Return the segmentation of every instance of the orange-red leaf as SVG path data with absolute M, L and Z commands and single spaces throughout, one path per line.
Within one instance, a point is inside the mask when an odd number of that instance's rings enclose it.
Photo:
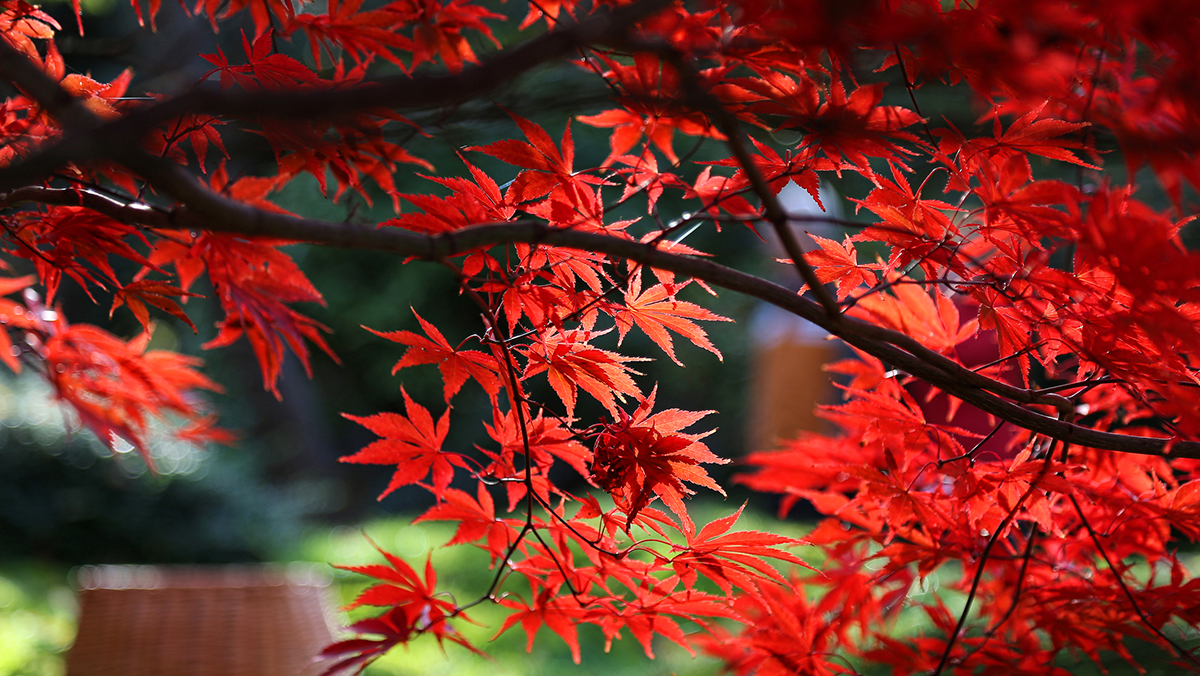
M 342 414 L 347 418 L 364 426 L 382 438 L 373 442 L 353 455 L 341 458 L 341 462 L 368 464 L 395 464 L 397 468 L 388 486 L 380 496 L 380 500 L 398 488 L 419 482 L 432 472 L 433 487 L 432 492 L 440 500 L 453 478 L 454 468 L 467 466 L 459 454 L 442 451 L 441 447 L 449 430 L 449 408 L 445 411 L 435 424 L 428 410 L 413 401 L 402 387 L 402 393 L 406 406 L 406 415 L 391 413 L 380 413 L 365 417 Z
M 669 289 L 664 284 L 658 284 L 642 291 L 641 271 L 639 269 L 631 278 L 625 293 L 625 306 L 614 308 L 612 314 L 622 341 L 635 324 L 648 336 L 677 364 L 683 365 L 676 356 L 669 330 L 678 333 L 696 345 L 713 353 L 723 360 L 722 355 L 708 338 L 704 330 L 692 320 L 717 321 L 733 321 L 689 302 L 676 300 L 674 296 L 680 287 Z

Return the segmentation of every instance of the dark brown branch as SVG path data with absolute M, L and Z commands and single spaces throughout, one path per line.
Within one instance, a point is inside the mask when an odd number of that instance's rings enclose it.
M 1057 440 L 1102 449 L 1162 456 L 1167 439 L 1128 436 L 1093 430 L 1017 405 L 1038 403 L 1056 406 L 1064 418 L 1074 409 L 1067 398 L 1012 386 L 973 372 L 909 336 L 864 321 L 846 317 L 772 282 L 708 261 L 662 252 L 653 244 L 644 244 L 605 235 L 553 228 L 540 222 L 522 221 L 476 226 L 436 236 L 313 220 L 265 212 L 212 192 L 178 164 L 148 154 L 127 138 L 114 138 L 105 132 L 109 127 L 94 128 L 98 119 L 14 48 L 0 39 L 0 73 L 30 93 L 68 129 L 64 142 L 76 138 L 86 147 L 78 152 L 117 161 L 143 177 L 154 189 L 185 206 L 169 211 L 125 204 L 94 192 L 29 187 L 43 177 L 21 174 L 37 162 L 47 163 L 46 154 L 0 171 L 0 190 L 19 188 L 0 197 L 0 207 L 27 202 L 83 205 L 128 223 L 157 228 L 199 230 L 288 239 L 341 247 L 371 249 L 438 261 L 474 249 L 512 242 L 539 243 L 604 253 L 698 279 L 764 300 L 810 321 L 847 342 L 998 418 Z M 628 25 L 660 6 L 663 0 L 647 0 L 609 15 L 543 36 L 507 54 L 518 54 L 543 40 L 554 44 L 537 64 L 575 47 L 578 41 L 607 39 L 621 41 Z M 385 104 L 381 100 L 355 101 L 355 92 L 367 91 L 368 98 L 390 89 L 378 86 L 341 92 L 291 93 L 234 96 L 224 101 L 271 101 L 273 106 L 300 96 L 284 109 L 295 112 L 297 106 L 310 105 L 304 116 Z M 1181 457 L 1200 457 L 1200 442 L 1174 443 L 1171 454 Z M 770 190 L 759 191 L 767 211 L 773 203 L 786 226 L 786 217 Z M 813 273 L 800 254 L 793 258 L 801 272 Z M 748 156 L 741 159 L 748 174 L 757 167 Z M 474 73 L 506 59 L 502 56 L 468 72 Z M 574 30 L 582 32 L 569 40 L 560 34 Z M 809 283 L 817 295 L 822 287 Z M 714 115 L 725 110 L 717 103 Z
M 0 191 L 39 183 L 66 163 L 115 158 L 132 147 L 151 129 L 184 115 L 197 114 L 251 118 L 336 118 L 375 108 L 396 110 L 433 108 L 460 103 L 483 95 L 540 65 L 568 56 L 581 46 L 619 40 L 633 24 L 669 4 L 667 0 L 644 0 L 610 12 L 601 10 L 581 22 L 556 29 L 501 53 L 481 64 L 453 74 L 386 77 L 351 87 L 284 91 L 222 91 L 215 86 L 203 85 L 179 96 L 135 111 L 103 124 L 20 52 L 0 40 L 0 75 L 17 84 L 59 120 L 68 134 L 28 159 L 0 170 Z
M 75 129 L 90 129 L 98 124 L 99 118 L 86 108 L 82 102 L 64 89 L 35 63 L 14 47 L 6 40 L 0 40 L 0 74 L 18 87 L 26 95 L 38 103 L 44 111 L 57 120 L 64 128 Z
M 1190 650 L 1186 649 L 1168 636 L 1161 628 L 1151 621 L 1124 580 L 1123 570 L 1119 569 L 1109 557 L 1104 548 L 1099 535 L 1094 529 L 1084 513 L 1076 497 L 1072 494 L 1067 495 L 1082 523 L 1086 529 L 1098 553 L 1112 574 L 1135 613 L 1144 625 L 1154 634 L 1169 645 L 1178 656 L 1185 658 L 1195 666 L 1200 668 L 1200 659 Z
M 321 221 L 265 212 L 227 199 L 208 190 L 176 164 L 143 154 L 136 168 L 159 191 L 189 205 L 168 211 L 124 204 L 98 193 L 63 189 L 25 188 L 0 197 L 0 208 L 27 202 L 68 205 L 81 205 L 129 223 L 154 228 L 220 232 L 294 240 L 345 248 L 376 250 L 437 261 L 476 249 L 509 243 L 539 243 L 611 255 L 697 279 L 768 302 L 816 324 L 842 340 L 1010 424 L 1065 442 L 1100 449 L 1148 455 L 1163 455 L 1168 439 L 1124 435 L 1095 430 L 1067 422 L 1013 403 L 1049 403 L 1042 395 L 984 377 L 933 351 L 907 335 L 846 316 L 831 318 L 819 304 L 775 283 L 710 261 L 661 251 L 652 245 L 601 234 L 554 228 L 542 222 L 527 220 L 478 225 L 450 233 L 429 236 L 398 229 Z M 1171 456 L 1200 458 L 1200 442 L 1182 441 L 1172 445 Z
M 784 248 L 803 280 L 831 319 L 839 317 L 842 311 L 835 299 L 818 279 L 815 272 L 805 259 L 803 249 L 789 225 L 789 216 L 768 184 L 746 145 L 746 136 L 738 120 L 713 94 L 702 87 L 694 68 L 676 51 L 670 47 L 657 50 L 661 56 L 678 71 L 685 90 L 696 106 L 710 116 L 722 133 L 755 194 L 759 199 L 763 209 L 763 218 L 772 225 Z
M 67 138 L 48 152 L 15 166 L 0 170 L 0 191 L 40 182 L 39 171 L 45 170 L 46 175 L 60 167 L 55 161 L 64 163 L 72 158 L 70 154 L 59 158 L 53 151 L 57 148 L 77 144 L 83 148 L 77 152 L 86 157 L 104 157 L 120 162 L 145 178 L 157 189 L 186 205 L 198 216 L 211 224 L 231 218 L 240 225 L 239 233 L 253 235 L 256 220 L 267 216 L 254 209 L 216 196 L 201 185 L 180 166 L 145 153 L 128 136 L 104 127 L 90 131 L 99 120 L 77 102 L 64 104 L 72 99 L 60 86 L 13 48 L 0 43 L 0 56 L 9 53 L 13 58 L 0 64 L 10 68 L 3 73 L 17 84 L 37 93 L 46 109 L 72 111 L 64 114 L 63 123 L 70 122 Z M 1061 408 L 1071 406 L 1067 400 L 1056 395 L 1033 395 L 1027 390 L 1011 386 L 969 371 L 910 337 L 863 322 L 858 333 L 894 344 L 938 369 L 956 376 L 963 384 L 1000 394 L 1020 403 L 1051 403 Z M 741 142 L 741 132 L 735 120 L 727 125 L 732 147 L 750 178 L 758 177 L 757 191 L 769 219 L 773 215 L 781 237 L 802 276 L 823 305 L 827 320 L 822 326 L 832 333 L 842 335 L 830 326 L 841 321 L 839 308 L 816 278 L 786 223 L 786 214 L 770 190 L 764 184 L 756 166 Z M 603 25 L 608 28 L 594 27 L 595 35 L 614 40 L 622 40 L 621 32 L 638 17 L 653 10 L 659 0 L 648 0 L 620 11 L 633 12 L 635 8 L 642 14 L 613 13 Z M 691 88 L 717 119 L 731 116 L 720 103 L 693 81 Z M 274 97 L 301 96 L 329 96 L 328 91 L 312 94 L 270 93 L 267 100 L 280 101 Z M 682 74 L 690 72 L 674 49 L 665 49 L 665 53 L 677 62 Z M 559 32 L 554 32 L 511 51 L 518 53 Z M 337 93 L 344 104 L 354 90 Z M 470 70 L 474 72 L 507 58 L 497 57 L 486 65 Z M 298 103 L 293 103 L 285 109 L 296 112 Z M 151 120 L 143 120 L 142 125 L 149 125 Z M 310 108 L 304 114 L 315 114 Z M 560 50 L 573 47 L 560 45 Z M 6 177 L 16 183 L 6 183 Z M 123 120 L 134 119 L 127 115 Z

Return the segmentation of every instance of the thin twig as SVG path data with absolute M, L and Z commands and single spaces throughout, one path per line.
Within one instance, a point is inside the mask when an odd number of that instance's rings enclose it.
M 1122 574 L 1109 558 L 1103 546 L 1099 536 L 1086 517 L 1077 499 L 1074 494 L 1068 493 L 1067 495 L 1102 559 L 1112 573 L 1118 585 L 1128 600 L 1132 608 L 1145 626 L 1153 633 L 1169 645 L 1175 651 L 1177 655 L 1186 659 L 1200 668 L 1200 660 L 1190 650 L 1186 650 L 1175 641 L 1166 635 L 1160 628 L 1153 624 L 1138 603 L 1135 597 L 1123 578 Z

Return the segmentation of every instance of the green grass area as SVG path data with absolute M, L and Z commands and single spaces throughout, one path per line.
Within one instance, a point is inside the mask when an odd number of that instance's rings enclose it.
M 605 652 L 605 641 L 598 627 L 580 626 L 582 664 L 574 665 L 569 647 L 544 626 L 535 639 L 533 658 L 526 654 L 526 635 L 519 626 L 492 640 L 507 610 L 485 602 L 469 611 L 470 618 L 479 624 L 456 622 L 458 630 L 492 659 L 475 655 L 458 646 L 449 644 L 443 649 L 431 638 L 420 638 L 406 649 L 395 650 L 372 666 L 367 673 L 373 676 L 419 676 L 439 674 L 470 676 L 544 675 L 609 676 L 614 673 L 673 674 L 704 676 L 720 673 L 720 663 L 699 653 L 695 658 L 682 648 L 666 640 L 654 642 L 655 661 L 647 660 L 640 644 L 627 632 Z M 299 557 L 304 560 L 348 564 L 379 563 L 381 559 L 364 534 L 389 551 L 399 553 L 415 565 L 431 554 L 438 573 L 439 588 L 453 595 L 460 604 L 473 601 L 486 591 L 494 574 L 483 551 L 473 547 L 439 548 L 453 534 L 454 524 L 430 522 L 412 525 L 405 518 L 371 523 L 361 529 L 337 528 L 320 537 L 310 538 Z M 746 512 L 735 527 L 740 530 L 768 530 L 798 537 L 807 529 L 797 523 L 781 523 L 766 513 Z M 369 584 L 368 580 L 330 567 L 343 603 L 348 603 Z M 693 506 L 693 516 L 699 524 L 735 511 L 737 504 L 700 501 Z M 504 587 L 503 591 L 527 595 L 528 591 L 521 583 Z M 373 614 L 372 608 L 354 611 L 352 619 Z
M 0 565 L 0 676 L 59 676 L 64 673 L 64 654 L 74 638 L 76 615 L 75 595 L 67 583 L 67 572 L 65 568 L 27 563 L 18 565 L 10 564 Z
M 475 624 L 458 620 L 454 625 L 489 657 L 480 657 L 452 643 L 442 647 L 431 637 L 421 637 L 408 646 L 394 650 L 367 670 L 368 676 L 417 676 L 451 674 L 458 676 L 609 676 L 615 673 L 658 675 L 712 676 L 721 672 L 720 663 L 701 654 L 695 657 L 669 641 L 655 641 L 656 660 L 647 660 L 640 645 L 627 633 L 606 652 L 604 638 L 596 627 L 579 628 L 583 664 L 575 665 L 566 643 L 544 627 L 536 638 L 533 657 L 526 653 L 526 636 L 519 626 L 493 639 L 506 610 L 485 602 L 468 612 Z M 334 602 L 345 606 L 372 582 L 358 575 L 334 568 L 332 564 L 359 565 L 384 561 L 371 542 L 403 557 L 419 569 L 430 555 L 438 572 L 438 587 L 460 603 L 472 602 L 488 589 L 494 574 L 483 551 L 471 546 L 441 547 L 453 534 L 454 524 L 435 522 L 412 524 L 407 516 L 373 521 L 359 528 L 343 526 L 311 529 L 292 551 L 280 553 L 280 561 L 307 561 L 321 564 L 333 580 L 331 592 Z M 60 676 L 64 673 L 65 653 L 74 637 L 76 605 L 68 568 L 27 562 L 0 566 L 0 676 Z M 806 526 L 778 521 L 768 514 L 748 510 L 735 527 L 740 530 L 766 530 L 800 538 Z M 1133 642 L 1128 645 L 1149 674 L 1174 674 L 1167 655 L 1147 644 Z M 912 595 L 939 593 L 954 613 L 961 610 L 965 595 L 939 588 L 938 577 L 953 577 L 954 570 L 947 569 L 930 576 Z M 901 613 L 892 628 L 897 635 L 915 635 L 931 627 L 924 613 L 914 608 Z M 692 513 L 699 524 L 728 514 L 737 508 L 733 503 L 695 502 Z M 1062 654 L 1060 663 L 1076 674 L 1103 673 L 1085 657 Z M 1105 655 L 1105 667 L 1114 675 L 1139 673 L 1116 655 Z M 374 614 L 378 609 L 364 608 L 339 617 L 345 623 Z M 796 553 L 819 569 L 821 562 L 814 549 L 799 548 Z M 522 583 L 514 583 L 501 589 L 507 593 L 528 594 Z M 1193 632 L 1187 632 L 1185 643 L 1192 645 L 1197 640 Z M 1200 563 L 1199 557 L 1188 556 L 1190 567 Z M 868 673 L 877 673 L 867 665 L 859 665 Z
M 580 627 L 583 664 L 574 665 L 569 647 L 545 627 L 535 638 L 535 658 L 526 654 L 526 636 L 519 626 L 492 640 L 505 615 L 504 609 L 485 602 L 468 612 L 473 623 L 457 621 L 456 625 L 469 640 L 491 657 L 485 659 L 451 643 L 442 648 L 432 637 L 421 637 L 406 648 L 395 649 L 366 672 L 373 676 L 409 676 L 447 674 L 459 676 L 546 675 L 600 676 L 635 669 L 638 674 L 684 674 L 703 676 L 719 673 L 719 663 L 700 654 L 695 659 L 682 648 L 668 641 L 655 642 L 656 661 L 647 660 L 640 645 L 627 633 L 606 652 L 604 639 L 597 627 Z M 442 547 L 452 536 L 455 524 L 434 522 L 412 525 L 410 516 L 372 521 L 361 527 L 312 528 L 293 550 L 277 554 L 279 561 L 308 561 L 322 564 L 333 580 L 334 603 L 347 604 L 372 581 L 336 568 L 331 564 L 358 565 L 384 561 L 370 543 L 400 555 L 419 568 L 430 555 L 439 573 L 439 587 L 462 604 L 474 600 L 486 591 L 494 574 L 483 551 L 472 546 Z M 0 567 L 0 676 L 62 676 L 66 652 L 74 637 L 76 605 L 68 568 L 51 564 L 24 562 Z M 742 530 L 769 530 L 799 537 L 805 528 L 795 523 L 780 523 L 769 514 L 747 511 L 735 527 Z M 695 502 L 693 516 L 701 523 L 734 512 L 736 503 Z M 378 609 L 365 608 L 355 611 L 345 622 L 374 614 Z M 512 594 L 529 592 L 518 583 L 504 589 Z

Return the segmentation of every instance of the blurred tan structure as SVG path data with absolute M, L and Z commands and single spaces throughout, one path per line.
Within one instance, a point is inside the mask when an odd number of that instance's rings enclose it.
M 85 567 L 79 571 L 80 615 L 78 634 L 67 660 L 66 676 L 316 676 L 324 668 L 312 660 L 332 640 L 328 576 L 306 563 L 288 566 L 237 566 L 202 568 L 135 566 Z
M 749 450 L 758 451 L 775 449 L 780 442 L 795 438 L 800 431 L 830 433 L 831 426 L 815 414 L 817 405 L 830 403 L 833 395 L 829 378 L 823 370 L 824 365 L 836 359 L 837 353 L 833 344 L 825 340 L 800 337 L 788 334 L 775 342 L 756 345 L 752 364 L 750 388 L 751 406 L 747 416 Z
M 752 359 L 747 420 L 747 442 L 749 451 L 772 450 L 781 442 L 795 438 L 800 431 L 831 432 L 831 425 L 815 415 L 816 405 L 833 403 L 834 391 L 823 366 L 839 358 L 837 343 L 829 341 L 825 332 L 811 324 L 774 306 L 762 304 L 751 319 Z M 821 186 L 821 198 L 827 210 L 822 210 L 807 192 L 794 183 L 789 183 L 779 194 L 780 203 L 790 215 L 841 218 L 840 199 L 828 186 Z M 841 240 L 845 232 L 838 227 L 816 222 L 792 223 L 805 250 L 815 248 L 815 242 L 803 234 L 810 232 L 829 239 Z M 782 284 L 799 284 L 794 269 L 779 270 L 775 276 Z M 776 258 L 786 258 L 786 254 L 769 234 L 769 254 Z

